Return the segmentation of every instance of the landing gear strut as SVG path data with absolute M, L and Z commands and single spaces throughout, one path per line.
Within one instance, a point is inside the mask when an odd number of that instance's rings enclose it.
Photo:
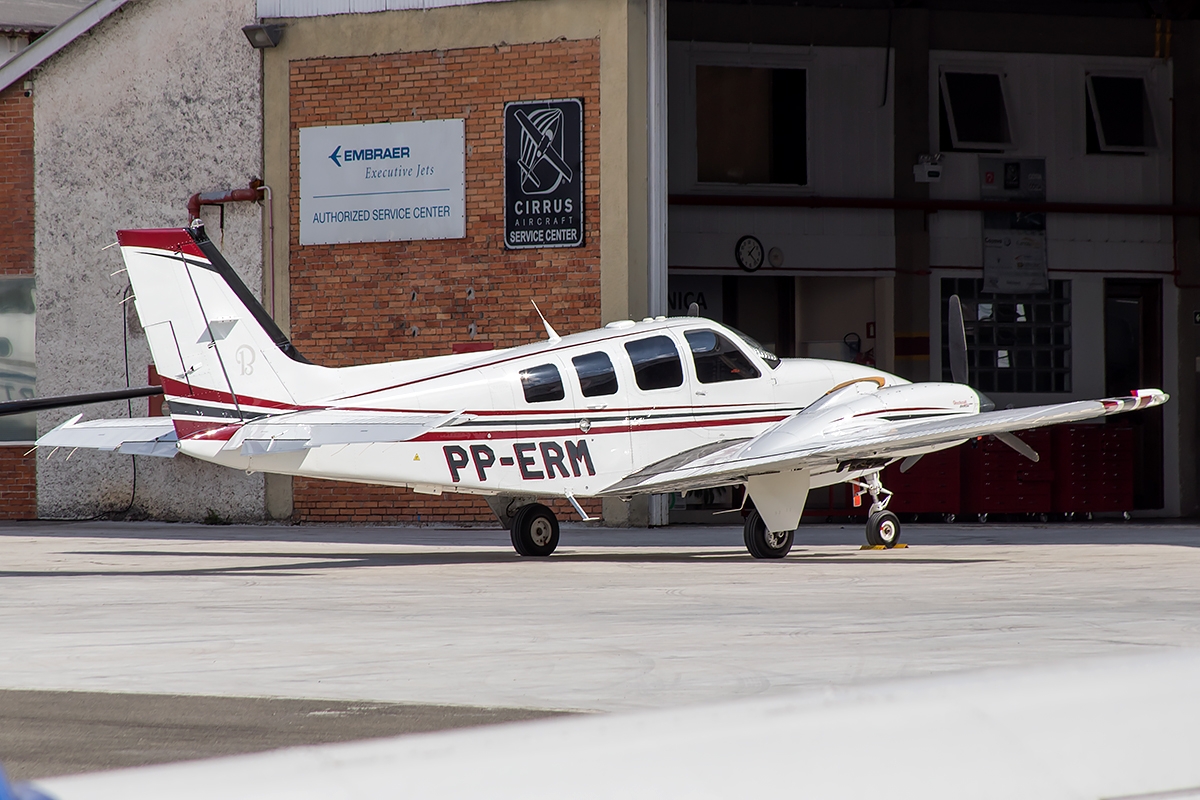
M 892 496 L 891 492 L 885 489 L 881 484 L 878 471 L 867 474 L 862 480 L 853 482 L 858 494 L 865 492 L 870 494 L 872 501 L 866 527 L 866 538 L 869 545 L 893 548 L 900 540 L 901 525 L 896 514 L 886 510 Z
M 777 559 L 785 557 L 791 549 L 794 538 L 794 531 L 771 533 L 757 511 L 753 509 L 744 522 L 744 542 L 747 549 L 754 558 L 763 559 Z
M 522 556 L 545 557 L 553 553 L 559 541 L 559 523 L 554 513 L 544 505 L 533 502 L 518 509 L 512 519 L 510 530 L 511 542 L 517 553 Z

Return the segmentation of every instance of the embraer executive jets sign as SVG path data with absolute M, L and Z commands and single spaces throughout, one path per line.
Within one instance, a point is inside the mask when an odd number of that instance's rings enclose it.
M 506 103 L 504 119 L 505 206 L 505 246 L 512 249 L 548 247 L 574 247 L 583 245 L 582 103 L 578 99 Z
M 465 236 L 465 131 L 463 119 L 304 128 L 300 130 L 300 241 L 301 245 L 461 238 Z

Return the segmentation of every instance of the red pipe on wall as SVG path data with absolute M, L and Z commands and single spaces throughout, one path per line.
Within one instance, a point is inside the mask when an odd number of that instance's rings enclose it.
M 199 216 L 201 205 L 222 205 L 232 202 L 256 202 L 261 199 L 263 183 L 258 180 L 252 180 L 247 188 L 221 191 L 200 192 L 192 195 L 187 202 L 188 215 L 188 225 Z
M 254 202 L 265 200 L 268 219 L 268 265 L 266 270 L 267 284 L 265 292 L 270 316 L 275 319 L 274 262 L 274 225 L 271 188 L 259 179 L 252 179 L 246 189 L 239 189 L 195 193 L 187 200 L 188 224 L 199 217 L 200 209 L 202 205 L 215 205 L 220 206 L 233 202 Z M 222 231 L 224 217 L 222 212 Z

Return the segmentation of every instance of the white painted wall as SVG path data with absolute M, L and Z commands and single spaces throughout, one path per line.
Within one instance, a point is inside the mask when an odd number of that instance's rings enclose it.
M 930 55 L 930 153 L 939 150 L 938 103 L 940 69 L 1001 72 L 1014 142 L 1004 156 L 1046 158 L 1048 202 L 1167 204 L 1172 203 L 1171 65 L 1159 59 L 1060 55 L 980 53 L 933 51 Z M 1104 396 L 1104 277 L 1163 277 L 1163 387 L 1170 394 L 1178 391 L 1176 327 L 1178 293 L 1168 273 L 1174 268 L 1172 220 L 1168 217 L 1052 214 L 1047 217 L 1047 243 L 1050 278 L 1072 280 L 1072 392 L 1068 394 L 992 394 L 998 405 L 1025 406 Z M 1158 146 L 1143 156 L 1086 154 L 1085 74 L 1090 73 L 1144 77 Z M 982 265 L 981 212 L 942 212 L 929 215 L 932 276 L 930 283 L 930 340 L 932 375 L 941 374 L 940 277 L 979 277 Z M 932 198 L 979 199 L 978 157 L 976 153 L 943 153 L 943 179 L 929 187 Z M 1165 514 L 1179 514 L 1179 403 L 1173 402 L 1164 407 L 1164 462 Z
M 1068 202 L 1169 204 L 1171 200 L 1171 67 L 1157 59 L 1028 54 L 1004 54 L 933 51 L 930 55 L 930 153 L 939 150 L 938 91 L 939 69 L 1002 72 L 1014 142 L 1004 156 L 1046 158 L 1047 201 Z M 1051 269 L 1171 270 L 1172 227 L 1170 218 L 1054 214 L 1047 219 L 1048 258 Z M 1085 73 L 1145 77 L 1158 147 L 1144 156 L 1085 154 Z M 931 265 L 950 267 L 982 267 L 981 214 L 977 212 L 939 212 L 930 216 Z M 979 199 L 978 153 L 943 153 L 941 183 L 930 184 L 931 198 Z
M 173 227 L 187 223 L 186 199 L 196 191 L 242 187 L 261 174 L 261 56 L 249 46 L 240 29 L 255 20 L 255 0 L 208 0 L 202 4 L 144 0 L 126 6 L 48 62 L 35 79 L 35 215 L 38 391 L 41 396 L 120 388 L 126 385 L 123 328 L 128 332 L 130 384 L 145 385 L 150 356 L 134 312 L 119 305 L 126 282 L 117 248 L 101 251 L 122 227 Z M 133 512 L 168 519 L 203 519 L 210 510 L 227 519 L 253 520 L 265 517 L 263 479 L 180 457 L 169 461 L 144 457 L 137 460 L 137 497 Z M 38 515 L 45 517 L 85 517 L 126 507 L 134 478 L 130 456 L 78 453 L 71 457 L 38 453 Z M 258 204 L 228 205 L 222 250 L 256 294 L 261 287 L 262 236 Z M 126 415 L 125 402 L 84 408 L 87 418 Z M 78 411 L 73 409 L 41 413 L 38 426 L 42 433 Z M 221 242 L 216 208 L 203 212 L 213 240 Z M 147 401 L 133 401 L 134 417 L 147 414 Z
M 893 192 L 893 116 L 891 91 L 883 104 L 885 51 L 881 48 L 790 47 L 670 42 L 668 68 L 669 98 L 669 191 L 673 194 L 739 194 L 891 197 Z M 809 186 L 803 187 L 703 185 L 697 181 L 695 67 L 699 64 L 807 69 Z M 669 265 L 674 269 L 737 269 L 733 254 L 737 239 L 746 234 L 756 235 L 767 249 L 778 246 L 785 253 L 782 270 L 889 270 L 895 265 L 893 214 L 889 211 L 671 206 L 669 214 Z

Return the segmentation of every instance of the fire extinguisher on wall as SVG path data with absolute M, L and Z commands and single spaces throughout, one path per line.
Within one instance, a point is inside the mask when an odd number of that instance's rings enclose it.
M 843 339 L 843 343 L 850 356 L 850 360 L 858 364 L 869 366 L 875 366 L 875 360 L 874 347 L 866 351 L 862 351 L 862 340 L 858 333 L 854 332 L 850 332 L 845 335 Z

